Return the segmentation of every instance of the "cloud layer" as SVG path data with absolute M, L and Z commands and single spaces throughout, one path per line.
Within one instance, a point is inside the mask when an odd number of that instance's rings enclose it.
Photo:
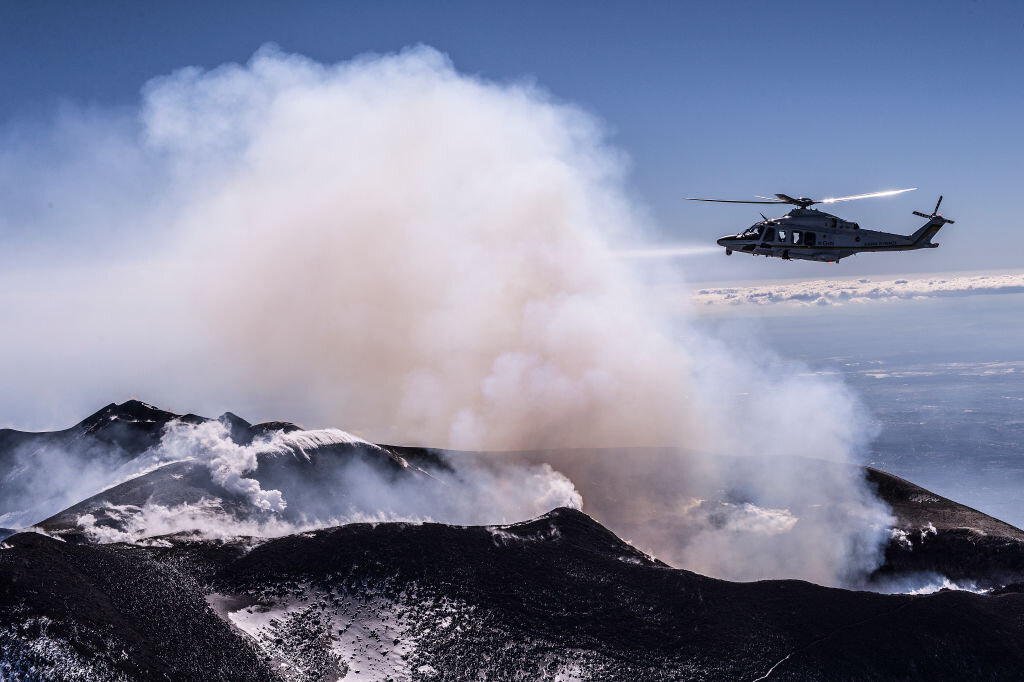
M 972 275 L 950 275 L 888 279 L 844 279 L 773 283 L 748 287 L 720 287 L 699 289 L 692 297 L 694 303 L 702 306 L 791 304 L 825 306 L 876 301 L 901 300 L 938 297 L 950 297 L 989 294 L 1024 293 L 1024 273 L 1007 273 Z

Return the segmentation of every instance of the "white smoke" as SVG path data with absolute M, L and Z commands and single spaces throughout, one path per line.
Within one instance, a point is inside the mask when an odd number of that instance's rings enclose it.
M 267 511 L 282 511 L 287 505 L 280 492 L 275 490 L 263 490 L 257 480 L 244 476 L 256 469 L 260 445 L 240 446 L 230 440 L 226 427 L 218 420 L 196 425 L 173 421 L 168 427 L 168 431 L 160 443 L 165 459 L 173 461 L 189 459 L 199 455 L 210 469 L 214 482 L 229 492 L 243 496 L 257 509 Z
M 932 572 L 921 572 L 883 578 L 878 579 L 872 586 L 872 590 L 885 594 L 900 594 L 923 595 L 936 593 L 942 590 L 965 591 L 977 594 L 986 594 L 992 592 L 993 588 L 980 586 L 973 581 L 969 580 L 954 581 L 945 576 Z
M 342 444 L 347 445 L 359 444 L 372 448 L 378 447 L 346 432 L 336 429 L 291 432 L 273 431 L 268 438 L 257 440 L 249 445 L 240 445 L 231 440 L 226 425 L 220 421 L 209 421 L 199 424 L 176 421 L 169 424 L 159 446 L 151 457 L 162 463 L 197 459 L 210 469 L 213 481 L 227 492 L 244 497 L 256 509 L 266 511 L 282 511 L 288 506 L 280 491 L 262 489 L 258 480 L 247 475 L 257 470 L 259 454 L 287 455 L 309 459 L 308 451 L 325 446 Z
M 158 545 L 167 543 L 160 536 L 183 534 L 224 541 L 244 537 L 277 537 L 314 528 L 320 525 L 300 526 L 276 516 L 259 518 L 235 516 L 225 512 L 220 499 L 211 497 L 179 505 L 148 504 L 141 506 L 108 504 L 103 507 L 103 515 L 116 524 L 99 523 L 96 515 L 89 513 L 78 516 L 77 526 L 92 543 L 133 543 Z
M 60 181 L 48 189 L 64 205 L 99 203 L 105 210 L 84 215 L 76 230 L 142 265 L 124 269 L 82 265 L 48 279 L 46 298 L 32 294 L 13 300 L 14 334 L 2 340 L 4 358 L 48 356 L 47 363 L 0 360 L 0 370 L 28 395 L 41 375 L 70 389 L 140 394 L 200 409 L 209 404 L 355 429 L 376 441 L 470 449 L 510 450 L 648 445 L 673 447 L 673 456 L 651 470 L 627 459 L 591 463 L 587 487 L 577 482 L 593 514 L 616 530 L 628 525 L 633 542 L 683 566 L 725 577 L 801 577 L 832 585 L 874 565 L 888 515 L 863 484 L 855 456 L 867 437 L 864 414 L 842 386 L 810 377 L 761 346 L 712 339 L 659 308 L 636 274 L 652 260 L 620 258 L 617 245 L 643 244 L 647 218 L 625 191 L 625 163 L 594 118 L 528 84 L 498 84 L 459 73 L 442 54 L 422 46 L 397 55 L 364 57 L 332 66 L 263 48 L 247 64 L 180 71 L 147 84 L 133 138 L 123 125 L 101 127 L 125 162 L 108 173 L 112 179 L 87 197 Z M 208 449 L 218 484 L 269 513 L 287 512 L 294 502 L 253 482 L 254 451 L 227 446 L 220 434 L 196 431 L 183 435 L 187 449 Z M 725 523 L 708 511 L 647 524 L 632 522 L 684 504 L 695 497 L 742 511 Z M 498 496 L 522 496 L 517 478 L 483 468 L 476 475 L 494 478 L 468 498 L 485 509 Z M 28 149 L 6 158 L 4 164 L 40 165 Z M 402 488 L 390 503 L 403 514 L 402 500 L 417 493 Z M 132 197 L 126 217 L 116 212 L 122 190 Z M 804 466 L 802 457 L 827 461 L 828 467 Z M 736 474 L 728 456 L 749 460 Z M 73 168 L 46 177 L 74 177 Z
M 142 505 L 120 504 L 104 500 L 94 510 L 77 516 L 77 526 L 94 542 L 135 542 L 156 536 L 186 532 L 217 539 L 241 536 L 269 537 L 346 523 L 370 521 L 439 522 L 458 524 L 506 523 L 537 516 L 562 505 L 579 509 L 583 501 L 569 480 L 546 464 L 532 465 L 461 458 L 443 466 L 416 467 L 411 470 L 408 462 L 383 448 L 336 429 L 273 433 L 246 446 L 233 442 L 221 421 L 196 424 L 172 422 L 152 455 L 142 458 L 173 462 L 195 462 L 209 470 L 212 486 L 193 494 L 194 499 L 176 505 L 150 501 Z M 291 493 L 262 487 L 260 478 L 271 478 L 290 488 Z M 274 467 L 280 457 L 287 458 L 283 467 Z M 240 497 L 246 504 L 231 503 Z M 400 469 L 389 468 L 396 460 Z

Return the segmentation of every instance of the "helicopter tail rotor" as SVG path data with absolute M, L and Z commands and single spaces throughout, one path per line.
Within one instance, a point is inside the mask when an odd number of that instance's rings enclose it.
M 939 218 L 945 223 L 953 224 L 955 221 L 945 218 L 940 214 L 938 212 L 940 206 L 943 199 L 941 194 L 931 214 L 927 214 L 917 211 L 912 211 L 913 215 L 932 220 Z

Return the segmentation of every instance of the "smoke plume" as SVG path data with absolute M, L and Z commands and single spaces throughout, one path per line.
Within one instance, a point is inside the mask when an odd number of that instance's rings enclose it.
M 138 462 L 192 463 L 209 471 L 209 485 L 196 489 L 202 477 L 190 478 L 191 498 L 174 503 L 161 503 L 151 498 L 141 506 L 105 501 L 93 510 L 77 515 L 76 524 L 94 542 L 139 542 L 156 536 L 185 532 L 218 539 L 241 536 L 271 537 L 345 523 L 373 521 L 440 522 L 455 524 L 503 524 L 534 517 L 559 506 L 580 507 L 582 500 L 570 481 L 547 465 L 501 464 L 466 458 L 422 469 L 383 448 L 336 429 L 272 433 L 244 446 L 231 440 L 227 427 L 220 420 L 197 424 L 170 422 L 159 444 Z M 157 477 L 162 472 L 149 469 Z
M 801 577 L 833 585 L 874 566 L 888 517 L 853 465 L 867 435 L 867 418 L 842 385 L 815 378 L 748 339 L 714 339 L 658 307 L 636 274 L 653 261 L 616 256 L 617 244 L 643 244 L 648 219 L 626 191 L 626 163 L 595 118 L 527 83 L 497 83 L 459 73 L 439 52 L 420 46 L 397 55 L 367 56 L 330 66 L 265 47 L 246 64 L 182 70 L 147 84 L 136 116 L 69 116 L 53 126 L 68 144 L 20 145 L 0 162 L 7 176 L 24 165 L 40 183 L 10 213 L 2 234 L 45 224 L 53 238 L 79 254 L 16 273 L 19 293 L 11 297 L 14 333 L 4 338 L 0 371 L 40 402 L 113 391 L 214 413 L 222 409 L 343 427 L 374 441 L 471 450 L 562 452 L 587 509 L 646 549 L 687 568 L 732 578 Z M 251 463 L 231 454 L 212 461 L 220 483 L 271 512 L 291 503 L 251 484 Z M 18 246 L 25 264 L 52 257 L 52 246 L 26 239 Z M 668 447 L 670 454 L 646 461 L 625 455 L 638 446 Z M 564 452 L 618 447 L 585 461 Z M 40 195 L 68 221 L 53 224 Z M 516 485 L 504 485 L 500 494 L 516 496 Z

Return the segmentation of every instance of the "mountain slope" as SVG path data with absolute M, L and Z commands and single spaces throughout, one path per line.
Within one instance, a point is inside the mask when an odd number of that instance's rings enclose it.
M 230 412 L 215 420 L 169 412 L 135 400 L 108 405 L 70 429 L 51 433 L 0 432 L 0 467 L 9 464 L 0 499 L 0 525 L 13 526 L 2 513 L 17 505 L 33 505 L 55 468 L 70 467 L 75 484 L 64 491 L 66 497 L 82 489 L 89 492 L 29 520 L 49 532 L 84 541 L 110 541 L 173 532 L 208 521 L 217 526 L 217 517 L 231 525 L 218 534 L 263 533 L 268 523 L 275 524 L 274 536 L 288 531 L 279 522 L 305 527 L 337 523 L 337 519 L 376 515 L 402 518 L 403 499 L 445 500 L 458 494 L 445 476 L 469 462 L 525 461 L 533 466 L 549 464 L 569 476 L 583 494 L 587 511 L 625 537 L 641 537 L 653 527 L 672 532 L 678 523 L 673 509 L 644 504 L 642 499 L 626 508 L 616 484 L 623 459 L 638 463 L 629 474 L 657 492 L 655 499 L 671 499 L 671 491 L 680 484 L 676 453 L 668 448 L 603 449 L 497 454 L 467 453 L 369 444 L 340 432 L 304 431 L 286 421 L 253 425 Z M 872 577 L 873 588 L 902 592 L 926 582 L 941 584 L 942 579 L 987 588 L 1024 581 L 1024 531 L 882 471 L 866 469 L 867 479 L 897 518 L 881 566 Z M 212 464 L 194 459 L 152 466 L 114 486 L 81 472 L 81 462 L 145 462 L 174 424 L 223 424 L 225 441 L 213 445 L 253 449 L 255 470 L 241 473 L 234 487 L 214 478 Z M 263 491 L 280 491 L 288 507 L 272 515 L 256 508 L 243 489 L 249 479 Z M 61 448 L 82 448 L 73 464 L 46 459 Z M 383 484 L 392 494 L 389 507 L 381 506 Z M 744 458 L 736 458 L 733 470 L 746 466 Z M 808 467 L 832 466 L 822 462 L 807 462 Z M 804 509 L 795 514 L 816 513 L 817 509 Z M 815 507 L 827 509 L 827 498 Z M 131 470 L 114 467 L 114 474 Z
M 892 539 L 885 549 L 885 564 L 875 573 L 878 580 L 916 573 L 935 573 L 956 581 L 972 582 L 983 587 L 992 587 L 1024 580 L 1024 531 L 967 506 L 948 499 L 905 480 L 874 468 L 867 468 L 867 479 L 878 488 L 878 495 L 891 507 L 896 518 Z
M 640 553 L 581 512 L 561 508 L 529 522 L 497 527 L 460 527 L 437 524 L 354 524 L 260 542 L 189 542 L 166 538 L 163 547 L 69 545 L 31 533 L 13 536 L 0 554 L 0 624 L 6 661 L 12 652 L 41 651 L 31 645 L 44 636 L 62 644 L 51 651 L 75 650 L 97 679 L 163 679 L 224 679 L 229 660 L 237 680 L 277 679 L 512 680 L 754 680 L 772 671 L 770 679 L 1017 679 L 1024 663 L 1024 595 L 1010 592 L 996 597 L 948 591 L 925 596 L 887 595 L 825 588 L 798 581 L 727 582 L 664 566 Z
M 251 643 L 240 637 L 208 608 L 199 585 L 188 572 L 175 569 L 171 564 L 157 562 L 142 549 L 128 546 L 91 546 L 66 544 L 35 533 L 23 533 L 7 538 L 0 553 L 0 679 L 163 680 L 171 679 L 248 680 L 276 680 L 263 658 Z
M 140 468 L 139 460 L 160 445 L 169 424 L 200 424 L 217 421 L 191 414 L 178 415 L 137 400 L 129 400 L 119 404 L 111 403 L 68 429 L 50 432 L 24 432 L 0 428 L 0 485 L 5 493 L 0 498 L 0 526 L 19 527 L 34 523 L 123 479 Z M 253 425 L 229 412 L 218 418 L 236 444 L 247 445 L 255 438 L 280 431 L 287 432 L 297 430 L 297 426 L 282 421 Z

